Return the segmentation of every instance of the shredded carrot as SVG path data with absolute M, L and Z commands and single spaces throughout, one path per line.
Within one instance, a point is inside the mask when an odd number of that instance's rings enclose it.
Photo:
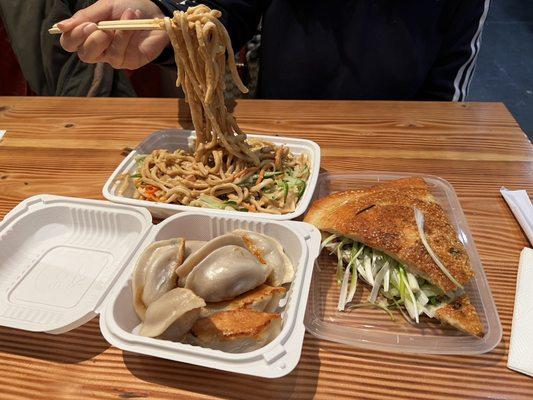
M 258 175 L 258 178 L 255 184 L 256 185 L 262 182 L 262 181 L 264 177 L 265 170 L 266 169 L 262 168 Z
M 155 192 L 160 189 L 152 185 L 148 185 L 144 186 L 144 191 L 151 194 L 155 193 Z
M 159 198 L 155 196 L 155 193 L 160 190 L 158 187 L 151 185 L 146 185 L 140 188 L 143 192 L 140 191 L 143 196 L 147 199 L 151 201 L 159 201 Z
M 245 208 L 250 212 L 256 211 L 256 209 L 254 205 L 242 203 L 241 206 Z

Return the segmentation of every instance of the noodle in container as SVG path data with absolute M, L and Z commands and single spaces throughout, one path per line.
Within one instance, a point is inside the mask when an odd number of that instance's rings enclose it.
M 165 217 L 172 210 L 178 211 L 190 206 L 222 211 L 256 213 L 276 219 L 289 219 L 301 215 L 309 204 L 318 175 L 320 159 L 320 150 L 314 142 L 256 135 L 247 135 L 241 130 L 232 114 L 227 110 L 224 99 L 226 65 L 238 89 L 247 92 L 237 72 L 230 40 L 225 28 L 219 20 L 221 12 L 200 4 L 185 11 L 175 11 L 173 18 L 165 18 L 159 22 L 167 32 L 175 53 L 177 69 L 177 86 L 181 86 L 190 109 L 192 121 L 195 128 L 195 136 L 187 135 L 187 144 L 176 137 L 173 143 L 162 144 L 156 137 L 151 143 L 142 143 L 121 165 L 104 187 L 104 196 L 111 201 L 148 207 L 156 216 Z
M 166 149 L 172 153 L 177 149 L 189 150 L 194 146 L 195 132 L 186 130 L 166 130 L 156 132 L 149 136 L 142 142 L 125 158 L 108 179 L 103 188 L 103 194 L 106 199 L 113 202 L 129 205 L 145 207 L 157 218 L 165 218 L 178 212 L 189 211 L 201 211 L 198 207 L 169 203 L 156 202 L 132 198 L 131 193 L 124 196 L 118 196 L 119 185 L 116 178 L 126 173 L 133 174 L 136 169 L 138 155 L 148 154 L 155 149 Z M 318 178 L 320 166 L 320 149 L 317 144 L 309 140 L 285 137 L 250 135 L 247 137 L 254 138 L 258 137 L 278 145 L 283 145 L 287 147 L 295 154 L 306 153 L 311 165 L 306 187 L 296 206 L 294 211 L 283 214 L 276 214 L 253 212 L 244 212 L 213 208 L 205 208 L 201 210 L 214 214 L 251 215 L 267 218 L 273 220 L 286 220 L 293 219 L 303 214 L 311 202 Z

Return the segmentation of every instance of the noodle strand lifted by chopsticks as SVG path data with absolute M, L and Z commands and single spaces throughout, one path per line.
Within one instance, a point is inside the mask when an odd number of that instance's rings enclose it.
M 129 188 L 128 181 L 132 180 L 135 187 L 132 197 L 147 200 L 213 208 L 274 213 L 285 213 L 293 211 L 305 188 L 309 173 L 309 162 L 305 154 L 295 156 L 285 147 L 259 140 L 246 140 L 246 135 L 238 126 L 232 114 L 227 111 L 224 98 L 226 63 L 236 86 L 244 93 L 248 91 L 239 77 L 229 36 L 220 20 L 221 12 L 199 4 L 184 11 L 175 11 L 173 18 L 165 18 L 161 22 L 166 30 L 175 53 L 175 60 L 178 70 L 176 85 L 182 87 L 186 101 L 189 105 L 196 134 L 195 150 L 192 155 L 183 150 L 177 150 L 173 153 L 165 150 L 155 150 L 150 154 L 139 159 L 136 174 L 121 176 L 123 181 L 118 190 L 119 195 L 125 195 Z
M 182 85 L 185 95 L 185 99 L 189 105 L 197 137 L 195 153 L 195 158 L 206 164 L 211 156 L 210 150 L 217 146 L 223 148 L 237 158 L 259 165 L 259 157 L 251 151 L 249 146 L 245 141 L 245 135 L 234 130 L 236 124 L 233 116 L 227 111 L 223 94 L 225 87 L 224 83 L 226 59 L 232 76 L 238 88 L 244 93 L 248 91 L 242 82 L 237 72 L 230 40 L 226 30 L 218 19 L 221 15 L 219 10 L 211 10 L 206 6 L 201 5 L 190 8 L 185 12 L 176 11 L 172 20 L 168 17 L 163 20 L 175 53 L 175 59 L 179 73 L 177 82 L 178 86 Z

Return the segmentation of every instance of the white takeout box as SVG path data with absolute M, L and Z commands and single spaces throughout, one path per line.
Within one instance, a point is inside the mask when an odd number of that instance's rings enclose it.
M 135 155 L 148 154 L 157 149 L 165 149 L 169 151 L 174 151 L 178 149 L 191 150 L 195 139 L 195 132 L 188 130 L 164 130 L 153 133 L 140 143 L 119 165 L 105 183 L 102 192 L 104 197 L 108 200 L 117 203 L 145 207 L 156 217 L 165 218 L 178 212 L 185 211 L 194 211 L 200 209 L 197 207 L 149 201 L 124 197 L 117 194 L 117 178 L 124 173 L 132 173 L 135 168 Z M 301 216 L 307 209 L 312 199 L 319 175 L 321 155 L 320 148 L 315 142 L 303 139 L 284 137 L 247 134 L 247 138 L 254 138 L 269 141 L 279 146 L 285 145 L 295 154 L 307 153 L 310 163 L 310 173 L 306 187 L 293 212 L 280 215 L 266 213 L 233 211 L 230 213 L 252 215 L 273 220 L 289 220 Z M 210 213 L 225 215 L 229 211 L 214 209 L 209 209 Z
M 32 331 L 60 334 L 79 326 L 100 314 L 100 328 L 105 338 L 112 344 L 124 350 L 239 373 L 272 378 L 288 374 L 299 362 L 305 329 L 303 322 L 314 263 L 319 251 L 320 235 L 317 229 L 306 223 L 293 221 L 275 222 L 244 214 L 230 213 L 208 214 L 197 208 L 193 212 L 177 214 L 154 226 L 150 213 L 143 208 L 98 201 L 48 195 L 38 195 L 25 200 L 8 213 L 0 225 L 0 325 Z M 131 332 L 140 322 L 133 309 L 130 276 L 140 254 L 151 242 L 176 237 L 184 237 L 191 240 L 208 240 L 236 229 L 246 229 L 270 235 L 280 241 L 296 269 L 295 277 L 282 304 L 287 302 L 282 312 L 283 324 L 282 331 L 272 342 L 260 349 L 248 353 L 232 354 L 206 348 L 135 335 Z

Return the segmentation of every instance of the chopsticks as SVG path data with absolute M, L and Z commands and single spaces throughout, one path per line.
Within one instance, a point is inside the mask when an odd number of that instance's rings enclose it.
M 161 19 L 156 18 L 154 19 L 121 20 L 107 21 L 102 21 L 97 24 L 97 28 L 101 30 L 165 30 Z M 51 34 L 62 34 L 62 32 L 57 26 L 57 24 L 55 24 L 47 31 Z

